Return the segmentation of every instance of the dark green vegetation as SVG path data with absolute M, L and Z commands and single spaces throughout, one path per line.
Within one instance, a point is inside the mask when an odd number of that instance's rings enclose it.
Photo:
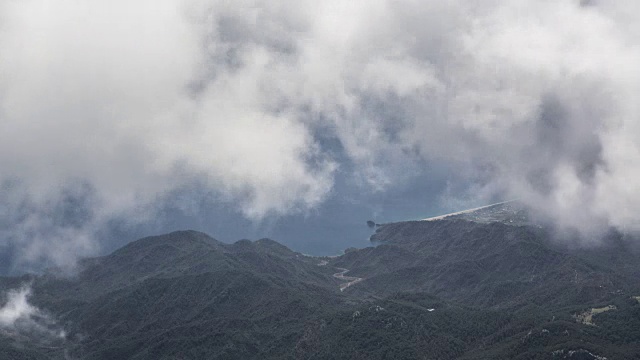
M 76 276 L 66 277 L 53 274 L 0 279 L 1 292 L 31 283 L 30 302 L 42 311 L 39 316 L 48 321 L 44 330 L 30 326 L 0 328 L 0 359 L 474 359 L 640 359 L 640 303 L 631 296 L 640 295 L 640 255 L 632 243 L 617 233 L 608 234 L 602 246 L 586 249 L 559 245 L 545 229 L 517 222 L 454 217 L 436 221 L 408 222 L 380 225 L 372 239 L 378 246 L 349 252 L 337 258 L 306 257 L 268 239 L 222 244 L 202 233 L 187 231 L 138 240 L 107 256 L 82 261 Z M 577 322 L 573 315 L 612 304 L 617 309 L 593 315 L 593 326 Z M 349 269 L 348 276 L 364 278 L 340 292 L 339 285 L 345 282 L 332 276 L 342 268 Z M 64 339 L 53 335 L 64 329 Z

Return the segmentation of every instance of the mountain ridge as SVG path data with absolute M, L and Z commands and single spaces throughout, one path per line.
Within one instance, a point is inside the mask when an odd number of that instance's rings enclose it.
M 26 327 L 0 327 L 0 354 L 15 359 L 190 359 L 213 358 L 236 359 L 416 359 L 427 358 L 450 359 L 599 359 L 632 358 L 640 355 L 640 302 L 633 297 L 640 295 L 640 258 L 621 234 L 610 234 L 606 246 L 597 250 L 558 246 L 548 229 L 516 222 L 484 220 L 497 218 L 495 210 L 490 216 L 450 217 L 436 220 L 392 223 L 379 226 L 372 238 L 377 246 L 351 250 L 338 257 L 311 257 L 296 252 L 271 239 L 243 240 L 228 245 L 198 231 L 182 231 L 139 239 L 105 256 L 81 261 L 76 275 L 64 278 L 54 273 L 0 279 L 0 289 L 5 291 L 21 286 L 31 286 L 30 303 L 48 317 L 50 325 L 64 330 L 65 336 L 41 346 L 29 340 L 34 333 Z M 582 323 L 578 315 L 604 307 L 616 309 L 591 315 L 594 325 Z M 362 279 L 346 287 L 340 285 L 357 278 Z

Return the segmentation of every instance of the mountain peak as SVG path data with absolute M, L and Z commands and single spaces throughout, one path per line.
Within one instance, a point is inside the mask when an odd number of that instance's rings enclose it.
M 223 244 L 206 234 L 195 230 L 181 230 L 165 234 L 146 237 L 140 239 L 132 242 L 117 250 L 108 256 L 118 256 L 129 253 L 140 251 L 144 249 L 149 249 L 150 247 L 167 246 L 185 250 L 194 246 L 212 246 L 217 247 Z

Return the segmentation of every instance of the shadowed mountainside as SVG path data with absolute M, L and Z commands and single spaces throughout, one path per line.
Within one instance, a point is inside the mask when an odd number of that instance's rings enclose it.
M 503 208 L 493 208 L 491 216 L 467 214 L 430 221 L 401 222 L 381 225 L 371 239 L 379 246 L 352 250 L 336 258 L 318 258 L 301 255 L 270 239 L 224 244 L 200 232 L 184 231 L 137 240 L 107 256 L 82 260 L 74 277 L 63 277 L 52 273 L 0 279 L 1 293 L 27 285 L 33 290 L 28 302 L 39 309 L 39 317 L 48 319 L 47 326 L 63 336 L 47 339 L 51 331 L 38 330 L 38 319 L 24 318 L 21 325 L 0 326 L 0 357 L 14 359 L 462 359 L 614 359 L 640 356 L 640 303 L 634 296 L 640 295 L 640 256 L 628 239 L 617 233 L 608 234 L 599 248 L 572 248 L 556 242 L 549 230 L 519 221 L 500 221 L 498 214 L 514 214 Z M 339 285 L 357 277 L 361 280 L 341 290 Z
M 615 293 L 639 293 L 640 254 L 635 243 L 625 241 L 621 234 L 611 233 L 605 238 L 602 245 L 591 248 L 570 248 L 556 241 L 549 231 L 539 227 L 522 225 L 511 225 L 500 222 L 485 223 L 456 219 L 435 221 L 417 221 L 382 225 L 372 237 L 372 241 L 381 245 L 348 253 L 335 260 L 334 265 L 351 269 L 350 275 L 366 277 L 359 287 L 377 294 L 388 294 L 409 289 L 430 293 L 471 306 L 498 308 L 516 308 L 530 303 L 547 306 L 564 306 L 605 301 Z

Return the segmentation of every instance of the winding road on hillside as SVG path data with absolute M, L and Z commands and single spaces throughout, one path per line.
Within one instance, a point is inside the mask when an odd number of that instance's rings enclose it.
M 350 270 L 343 268 L 335 268 L 341 271 L 332 275 L 334 277 L 340 280 L 347 281 L 346 283 L 340 284 L 340 291 L 343 291 L 349 287 L 363 280 L 363 278 L 347 276 L 344 275 Z

